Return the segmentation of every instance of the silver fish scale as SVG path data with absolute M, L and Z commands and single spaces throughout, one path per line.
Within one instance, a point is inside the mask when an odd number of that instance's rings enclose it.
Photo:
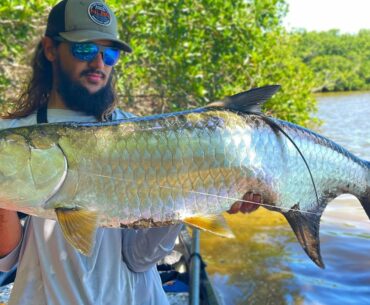
M 366 213 L 370 218 L 370 162 L 359 159 L 335 143 L 313 132 L 290 123 L 252 113 L 277 90 L 278 86 L 266 86 L 233 96 L 203 108 L 175 113 L 103 123 L 65 123 L 43 124 L 0 131 L 0 187 L 1 207 L 49 218 L 58 218 L 68 241 L 83 254 L 90 254 L 92 240 L 81 240 L 80 227 L 94 229 L 90 226 L 72 226 L 75 220 L 92 222 L 98 214 L 99 226 L 124 227 L 144 227 L 161 226 L 184 221 L 189 216 L 215 215 L 228 210 L 233 203 L 242 199 L 249 192 L 261 194 L 264 206 L 280 212 L 284 215 L 307 254 L 320 267 L 324 266 L 320 253 L 319 232 L 320 217 L 328 202 L 344 192 L 357 196 Z M 85 211 L 65 211 L 78 208 Z
M 309 172 L 297 150 L 287 137 L 267 124 L 260 116 L 244 115 L 226 111 L 207 111 L 160 117 L 156 119 L 124 121 L 120 124 L 41 126 L 43 136 L 38 140 L 53 142 L 58 133 L 57 146 L 49 149 L 62 163 L 65 154 L 68 168 L 66 178 L 59 190 L 44 206 L 48 209 L 63 207 L 70 208 L 77 207 L 99 211 L 101 225 L 118 227 L 122 225 L 128 226 L 140 222 L 140 226 L 177 222 L 188 216 L 196 214 L 216 214 L 226 210 L 236 201 L 241 199 L 246 192 L 262 193 L 264 203 L 287 210 L 297 206 L 303 211 L 316 213 L 319 209 Z M 364 193 L 367 183 L 368 170 L 363 162 L 332 142 L 305 129 L 279 120 L 273 120 L 292 138 L 303 154 L 312 173 L 320 202 L 345 192 L 356 195 Z M 63 169 L 58 169 L 55 178 L 64 178 Z M 4 145 L 0 149 L 13 153 L 13 148 Z M 44 197 L 53 193 L 54 188 L 46 188 Z M 6 171 L 8 161 L 0 165 Z M 50 127 L 50 141 L 46 136 Z M 21 145 L 20 152 L 24 150 Z
M 243 185 L 244 173 L 240 170 L 247 157 L 246 142 L 242 139 L 246 132 L 242 127 L 221 129 L 213 117 L 210 124 L 206 120 L 193 124 L 189 121 L 173 120 L 155 128 L 150 124 L 141 124 L 133 134 L 116 137 L 114 142 L 98 141 L 81 151 L 90 151 L 89 156 L 69 171 L 78 171 L 78 198 L 72 198 L 80 207 L 105 209 L 100 224 L 110 226 L 117 226 L 116 220 L 125 225 L 144 219 L 150 219 L 157 223 L 180 220 L 186 215 L 219 213 L 245 193 L 239 188 Z M 61 147 L 67 151 L 81 148 L 80 137 L 68 137 L 68 141 L 62 141 Z M 49 207 L 53 207 L 53 201 L 49 201 Z
M 307 161 L 312 173 L 320 200 L 325 198 L 332 199 L 344 192 L 348 192 L 359 195 L 365 192 L 366 184 L 366 171 L 361 162 L 352 162 L 357 160 L 347 152 L 342 150 L 338 150 L 335 144 L 304 129 L 291 126 L 285 123 L 281 125 L 289 134 L 300 149 Z M 289 157 L 285 158 L 286 166 L 285 164 L 286 172 L 282 171 L 283 167 L 279 167 L 275 174 L 283 173 L 285 183 L 279 183 L 277 189 L 281 195 L 281 199 L 276 205 L 282 207 L 291 208 L 294 204 L 294 198 L 299 199 L 300 208 L 304 211 L 313 211 L 317 210 L 317 202 L 315 197 L 312 183 L 307 169 L 297 151 L 286 137 L 284 146 L 285 148 L 284 154 Z

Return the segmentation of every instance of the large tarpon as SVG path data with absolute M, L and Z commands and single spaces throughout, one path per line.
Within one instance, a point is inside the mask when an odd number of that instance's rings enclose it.
M 319 266 L 323 266 L 319 244 L 319 228 L 320 218 L 328 202 L 342 193 L 350 193 L 357 197 L 370 218 L 370 163 L 360 159 L 330 140 L 311 131 L 293 124 L 264 116 L 259 111 L 259 106 L 277 90 L 279 86 L 267 86 L 242 93 L 205 107 L 192 110 L 105 123 L 54 123 L 0 130 L 0 207 L 43 217 L 57 219 L 67 240 L 82 253 L 87 254 L 91 251 L 97 226 L 114 227 L 143 227 L 160 226 L 182 222 L 226 236 L 231 235 L 218 216 L 247 193 L 261 193 L 264 207 L 281 212 L 287 219 L 307 254 Z

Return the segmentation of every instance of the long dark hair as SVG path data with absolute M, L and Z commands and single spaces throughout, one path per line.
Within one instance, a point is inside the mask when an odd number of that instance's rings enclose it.
M 25 117 L 31 114 L 48 103 L 53 84 L 53 71 L 51 62 L 46 58 L 41 41 L 37 45 L 31 63 L 32 73 L 29 82 L 20 95 L 15 101 L 13 110 L 2 116 L 2 118 L 9 119 Z M 117 106 L 117 96 L 114 89 L 116 80 L 114 69 L 112 69 L 112 80 L 111 84 L 114 94 L 114 101 L 97 119 L 101 121 L 105 121 Z M 53 42 L 57 44 L 60 42 Z
M 27 116 L 32 113 L 36 110 L 44 105 L 48 102 L 49 97 L 52 87 L 52 66 L 50 61 L 48 61 L 44 54 L 42 44 L 40 40 L 37 46 L 31 63 L 32 73 L 31 77 L 27 85 L 21 94 L 16 100 L 14 104 L 14 109 L 10 112 L 3 116 L 3 118 L 18 118 Z

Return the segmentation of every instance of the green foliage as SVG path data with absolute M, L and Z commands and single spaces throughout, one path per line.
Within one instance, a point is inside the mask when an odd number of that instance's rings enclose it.
M 282 84 L 283 89 L 267 106 L 266 110 L 272 114 L 298 123 L 307 124 L 311 114 L 315 109 L 315 103 L 310 94 L 312 83 L 312 73 L 293 55 L 294 51 L 293 44 L 297 41 L 290 38 L 281 26 L 281 19 L 287 9 L 283 0 L 236 1 L 172 0 L 156 3 L 146 0 L 137 0 L 122 5 L 120 1 L 110 2 L 117 10 L 119 17 L 123 22 L 121 37 L 129 41 L 135 51 L 122 62 L 122 72 L 119 84 L 131 104 L 138 103 L 138 96 L 149 97 L 150 101 L 155 99 L 160 110 L 177 110 L 194 106 L 198 106 L 253 87 L 274 83 Z
M 25 76 L 29 70 L 28 66 L 30 57 L 30 45 L 35 39 L 39 39 L 43 36 L 47 15 L 51 6 L 58 1 L 18 0 L 2 0 L 0 7 L 0 101 L 1 105 L 18 93 L 24 82 Z
M 134 53 L 123 57 L 116 69 L 118 76 L 118 91 L 122 107 L 142 114 L 151 112 L 172 111 L 198 106 L 253 87 L 277 83 L 282 85 L 282 89 L 266 106 L 265 110 L 272 115 L 300 124 L 308 125 L 315 110 L 315 102 L 310 93 L 313 86 L 313 74 L 295 54 L 297 38 L 286 33 L 280 24 L 286 11 L 285 0 L 174 0 L 160 1 L 138 0 L 126 1 L 108 0 L 109 5 L 115 10 L 120 26 L 120 36 L 133 47 Z M 46 13 L 56 1 L 41 1 L 10 0 L 0 6 L 0 17 L 6 17 L 11 25 L 12 40 L 8 40 L 6 32 L 0 32 L 1 37 L 6 45 L 1 51 L 1 58 L 13 58 L 15 63 L 24 63 L 22 55 L 27 54 L 25 47 L 29 42 L 40 38 L 43 32 L 39 26 L 46 23 Z M 0 99 L 4 100 L 8 93 L 4 88 L 15 88 L 14 75 L 0 72 Z
M 362 30 L 357 34 L 341 34 L 337 29 L 324 32 L 306 32 L 306 31 L 295 33 L 299 40 L 298 47 L 296 53 L 315 73 L 316 91 L 340 91 L 353 90 L 370 89 L 370 30 Z

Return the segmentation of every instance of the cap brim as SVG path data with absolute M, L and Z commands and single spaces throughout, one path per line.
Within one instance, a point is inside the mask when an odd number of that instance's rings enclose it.
M 63 32 L 59 33 L 59 35 L 68 41 L 73 42 L 83 42 L 97 40 L 108 40 L 114 42 L 115 46 L 120 49 L 126 52 L 130 53 L 132 52 L 132 48 L 126 43 L 116 38 L 110 34 L 108 33 L 94 31 L 82 30 L 83 31 Z

